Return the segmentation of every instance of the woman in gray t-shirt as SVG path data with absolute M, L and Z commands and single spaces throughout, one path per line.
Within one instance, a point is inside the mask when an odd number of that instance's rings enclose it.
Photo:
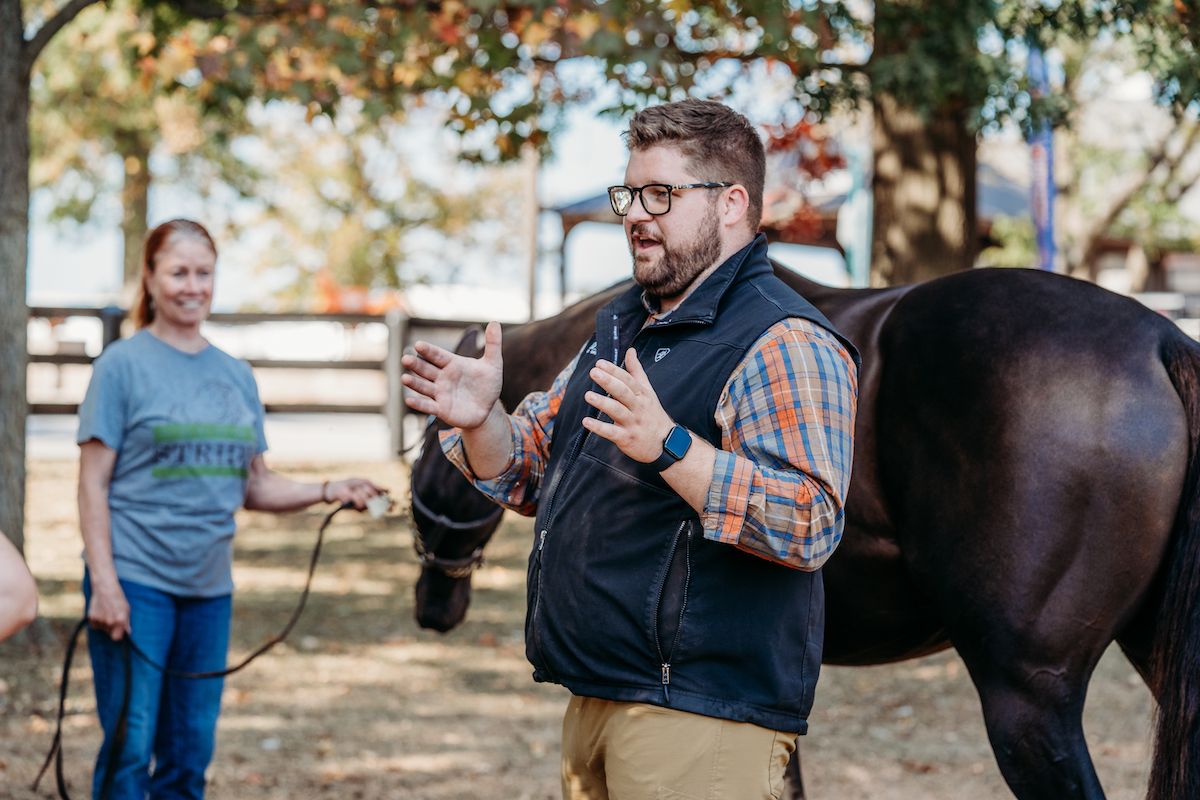
M 110 775 L 111 751 L 124 693 L 127 663 L 119 640 L 129 635 L 153 661 L 183 672 L 219 671 L 225 667 L 231 614 L 233 513 L 239 508 L 289 512 L 320 502 L 350 502 L 360 508 L 382 489 L 360 477 L 318 484 L 296 482 L 271 471 L 264 463 L 263 409 L 250 367 L 207 342 L 199 331 L 211 308 L 217 247 L 203 225 L 176 219 L 154 228 L 145 244 L 141 290 L 135 312 L 138 334 L 113 344 L 97 359 L 80 415 L 79 509 L 86 564 L 84 587 L 89 622 L 88 643 L 104 739 L 94 771 L 93 794 L 119 800 L 148 796 L 203 798 L 205 771 L 212 755 L 223 682 L 219 679 L 188 680 L 168 677 L 138 657 L 133 659 L 125 740 Z

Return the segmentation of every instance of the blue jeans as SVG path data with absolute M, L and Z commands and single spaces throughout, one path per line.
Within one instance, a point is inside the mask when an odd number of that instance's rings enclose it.
M 213 754 L 223 683 L 222 678 L 188 679 L 168 677 L 134 653 L 130 653 L 131 687 L 124 741 L 106 800 L 173 800 L 177 798 L 200 800 L 205 794 L 205 772 Z M 180 597 L 137 583 L 120 580 L 130 607 L 132 639 L 150 659 L 173 670 L 197 672 L 223 669 L 226 663 L 232 606 L 231 595 L 209 598 Z M 93 776 L 93 798 L 100 799 L 125 690 L 126 644 L 112 641 L 105 633 L 88 628 L 88 642 L 99 716 L 104 735 Z M 84 600 L 91 602 L 90 577 L 84 572 Z

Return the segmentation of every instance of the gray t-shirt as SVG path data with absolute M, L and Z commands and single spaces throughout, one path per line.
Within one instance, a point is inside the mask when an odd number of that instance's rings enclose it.
M 78 444 L 96 439 L 117 452 L 109 492 L 113 554 L 118 577 L 182 596 L 213 597 L 232 592 L 231 570 L 235 512 L 244 501 L 249 466 L 256 455 L 266 450 L 262 406 L 250 366 L 211 345 L 196 354 L 184 353 L 143 329 L 129 339 L 115 342 L 95 361 L 91 380 L 79 413 Z

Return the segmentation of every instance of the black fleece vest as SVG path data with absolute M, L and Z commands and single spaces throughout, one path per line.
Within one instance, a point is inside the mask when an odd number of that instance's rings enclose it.
M 587 374 L 597 357 L 622 362 L 625 349 L 634 347 L 667 414 L 719 449 L 722 439 L 713 417 L 723 388 L 749 349 L 773 324 L 790 317 L 809 320 L 833 332 L 831 324 L 819 311 L 774 276 L 761 235 L 715 270 L 666 320 L 642 328 L 647 316 L 638 286 L 597 312 L 597 330 L 574 371 L 556 418 L 529 563 L 526 650 L 537 680 L 561 683 L 577 695 L 654 704 L 791 732 L 805 733 L 821 659 L 824 610 L 821 574 L 784 567 L 703 537 L 699 518 L 651 466 L 625 457 L 616 446 L 582 429 L 582 416 L 597 414 L 583 399 L 584 391 L 597 388 Z

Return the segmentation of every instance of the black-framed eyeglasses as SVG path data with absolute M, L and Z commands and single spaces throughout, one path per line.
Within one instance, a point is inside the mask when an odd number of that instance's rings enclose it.
M 643 207 L 648 214 L 656 216 L 668 213 L 671 208 L 671 199 L 674 191 L 698 188 L 709 189 L 726 188 L 736 184 L 728 182 L 704 182 L 678 185 L 652 183 L 639 187 L 620 185 L 608 187 L 608 193 L 612 209 L 618 216 L 625 217 L 631 209 L 635 196 L 640 198 Z

